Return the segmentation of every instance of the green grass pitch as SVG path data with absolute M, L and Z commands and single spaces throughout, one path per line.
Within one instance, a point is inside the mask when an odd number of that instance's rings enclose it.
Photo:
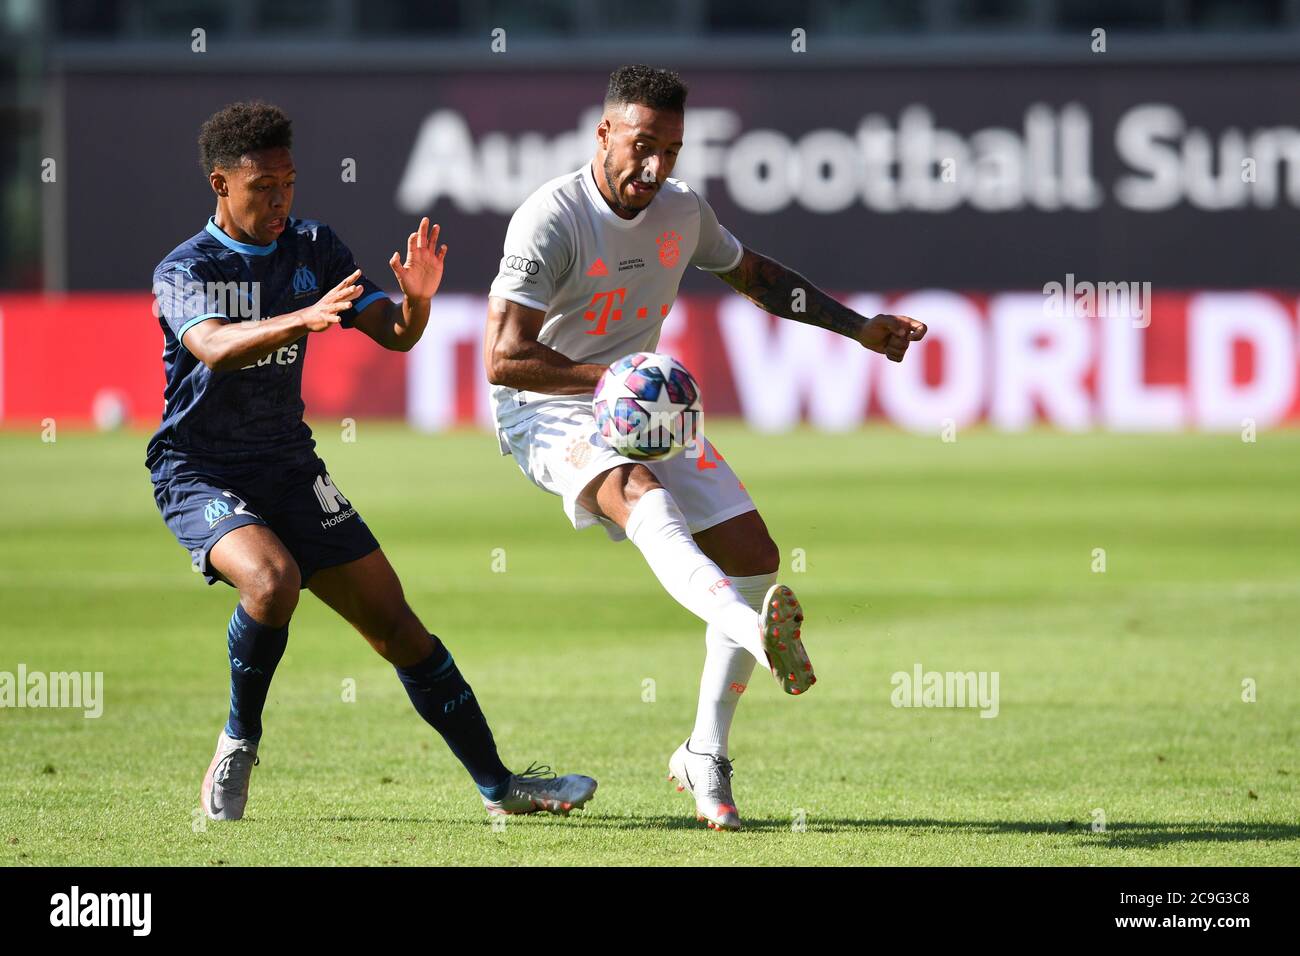
M 225 628 L 235 594 L 203 585 L 157 515 L 142 460 L 146 435 L 61 432 L 48 444 L 34 430 L 0 434 L 0 671 L 103 671 L 105 704 L 99 720 L 68 710 L 0 709 L 0 865 L 115 864 L 1300 864 L 1300 494 L 1300 434 L 1147 437 L 963 432 L 954 443 L 882 430 L 766 436 L 721 423 L 710 433 L 759 503 L 809 617 L 804 632 L 820 681 L 806 697 L 788 698 L 759 671 L 743 700 L 732 741 L 736 795 L 749 829 L 733 835 L 707 831 L 665 779 L 667 757 L 691 729 L 704 628 L 662 592 L 633 547 L 569 528 L 557 500 L 535 489 L 481 432 L 420 436 L 400 427 L 361 424 L 353 444 L 327 424 L 316 430 L 333 478 L 375 529 L 424 622 L 448 643 L 483 704 L 507 763 L 519 770 L 533 760 L 598 777 L 601 789 L 585 813 L 510 819 L 501 832 L 490 827 L 468 777 L 409 705 L 391 669 L 344 624 L 305 593 L 268 703 L 261 757 L 244 822 L 199 824 L 197 790 L 226 711 Z M 1000 713 L 891 706 L 891 675 L 919 663 L 927 670 L 999 673 Z M 1096 548 L 1105 549 L 1105 573 L 1093 571 Z

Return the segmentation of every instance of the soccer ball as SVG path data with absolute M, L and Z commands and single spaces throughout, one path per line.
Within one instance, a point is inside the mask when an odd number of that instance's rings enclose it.
M 98 390 L 93 398 L 91 413 L 94 421 L 100 431 L 116 431 L 125 424 L 129 415 L 129 405 L 126 397 L 120 390 L 109 388 Z
M 618 453 L 635 460 L 666 460 L 679 453 L 696 439 L 701 424 L 702 410 L 699 387 L 690 372 L 671 356 L 639 351 L 619 359 L 602 374 L 594 392 L 593 411 L 597 426 L 606 443 Z

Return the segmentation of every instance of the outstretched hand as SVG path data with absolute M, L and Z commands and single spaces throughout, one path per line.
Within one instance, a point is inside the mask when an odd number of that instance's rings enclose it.
M 928 327 L 923 323 L 906 316 L 878 314 L 867 321 L 858 336 L 858 341 L 866 348 L 884 354 L 890 361 L 901 362 L 911 342 L 923 339 Z
M 362 274 L 359 268 L 328 291 L 315 303 L 300 311 L 303 326 L 310 332 L 319 332 L 339 323 L 341 313 L 352 307 L 364 289 L 357 283 Z
M 424 217 L 417 230 L 408 237 L 407 254 L 404 263 L 395 251 L 389 262 L 402 292 L 407 298 L 415 300 L 430 300 L 439 287 L 443 273 L 447 244 L 438 246 L 437 242 L 440 232 L 440 226 L 436 224 L 429 230 L 429 219 Z

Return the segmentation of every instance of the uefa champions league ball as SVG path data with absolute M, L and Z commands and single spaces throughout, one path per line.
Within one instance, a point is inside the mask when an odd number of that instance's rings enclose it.
M 671 356 L 640 351 L 615 361 L 602 375 L 594 392 L 593 410 L 598 428 L 606 443 L 618 453 L 636 460 L 666 460 L 679 453 L 696 438 L 701 426 L 702 410 L 699 387 L 690 372 Z

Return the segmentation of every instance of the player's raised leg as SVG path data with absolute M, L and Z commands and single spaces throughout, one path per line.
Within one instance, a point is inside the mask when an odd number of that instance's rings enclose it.
M 248 798 L 250 779 L 262 733 L 262 715 L 272 678 L 287 646 L 288 626 L 300 594 L 299 566 L 273 531 L 261 524 L 249 524 L 235 528 L 218 540 L 207 555 L 210 567 L 239 590 L 239 602 L 227 628 L 230 667 L 230 705 L 227 723 L 218 738 L 216 751 L 201 786 L 201 805 L 205 814 L 213 820 L 241 820 Z
M 315 572 L 307 582 L 308 589 L 355 627 L 377 653 L 393 665 L 418 714 L 439 733 L 473 779 L 488 810 L 495 813 L 525 813 L 540 810 L 562 813 L 581 807 L 595 794 L 596 780 L 578 774 L 558 777 L 531 769 L 514 776 L 500 760 L 491 730 L 472 690 L 440 639 L 428 631 L 406 602 L 399 578 L 381 549 L 362 558 Z
M 791 590 L 782 585 L 775 586 L 777 607 L 760 615 L 746 603 L 719 565 L 700 549 L 672 495 L 645 465 L 624 463 L 601 473 L 587 485 L 577 499 L 582 507 L 619 525 L 642 553 L 657 578 L 674 599 L 752 654 L 755 660 L 772 669 L 781 659 L 774 660 L 769 648 L 785 653 L 803 617 Z M 788 694 L 799 694 L 810 685 L 811 670 L 791 675 L 772 670 Z
M 740 697 L 749 683 L 755 661 L 751 654 L 715 627 L 710 626 L 706 631 L 706 656 L 696 720 L 690 741 L 691 749 L 697 752 L 727 756 L 730 729 Z M 694 539 L 705 554 L 715 561 L 731 580 L 738 594 L 751 609 L 759 611 L 767 592 L 776 582 L 779 563 L 779 552 L 758 512 L 750 511 L 696 533 Z
M 732 767 L 729 756 L 729 735 L 741 695 L 748 686 L 755 662 L 753 656 L 711 624 L 706 630 L 706 657 L 701 680 L 695 725 L 689 738 L 679 747 L 669 760 L 669 779 L 677 782 L 678 790 L 689 790 L 696 803 L 697 817 L 717 829 L 740 829 L 741 819 L 731 787 Z M 697 545 L 727 573 L 738 593 L 750 607 L 759 610 L 770 592 L 776 587 L 779 552 L 758 512 L 749 511 L 694 534 Z M 779 649 L 772 669 L 785 668 Z
M 771 673 L 788 693 L 797 694 L 806 690 L 817 681 L 802 641 L 801 626 L 804 614 L 790 588 L 777 582 L 779 551 L 759 513 L 753 509 L 696 533 L 694 537 L 701 550 L 726 572 L 743 600 L 764 618 L 764 648 Z M 725 735 L 721 741 L 725 750 Z

